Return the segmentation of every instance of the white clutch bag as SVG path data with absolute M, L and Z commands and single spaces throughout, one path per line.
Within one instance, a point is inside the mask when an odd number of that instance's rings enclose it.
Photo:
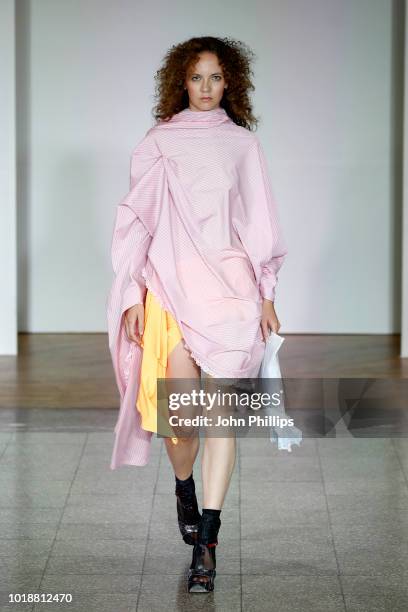
M 272 331 L 266 341 L 264 357 L 259 372 L 259 378 L 270 379 L 266 385 L 270 394 L 281 389 L 282 385 L 281 380 L 281 373 L 278 355 L 278 352 L 285 338 Z M 283 426 L 271 426 L 270 442 L 279 444 L 277 449 L 291 451 L 291 446 L 294 444 L 300 445 L 302 438 L 302 431 L 293 425 L 287 425 Z M 284 419 L 288 418 L 286 414 L 283 399 L 278 407 L 273 406 L 268 407 L 266 411 L 268 415 L 279 417 L 280 422 Z

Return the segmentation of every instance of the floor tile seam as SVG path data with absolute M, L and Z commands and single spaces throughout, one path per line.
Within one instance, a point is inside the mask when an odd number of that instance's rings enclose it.
M 39 588 L 41 588 L 44 577 L 47 570 L 50 559 L 55 546 L 58 531 L 62 522 L 63 517 L 72 488 L 83 457 L 85 452 L 86 447 L 89 434 L 87 433 L 84 440 L 78 462 L 73 476 L 65 498 L 64 506 L 61 510 L 61 514 L 57 523 L 54 536 L 47 558 L 39 585 Z M 35 603 L 34 605 L 32 609 L 34 609 Z
M 141 588 L 143 580 L 143 576 L 146 560 L 150 535 L 153 511 L 160 474 L 160 470 L 162 463 L 164 452 L 164 441 L 162 440 L 160 447 L 160 449 L 155 481 L 151 498 L 151 509 L 147 529 L 145 540 L 145 544 L 143 557 L 141 569 L 141 575 L 138 594 L 137 597 L 134 610 L 137 612 L 139 605 L 140 600 Z
M 333 528 L 327 496 L 326 486 L 320 452 L 318 443 L 316 441 L 316 450 L 320 471 L 322 484 L 324 495 L 329 528 L 331 536 L 331 540 L 333 551 L 335 558 L 337 570 L 336 574 L 338 578 L 338 582 L 343 603 L 344 611 L 347 612 L 347 608 L 343 586 L 339 577 L 340 575 L 340 565 L 336 548 L 335 544 Z

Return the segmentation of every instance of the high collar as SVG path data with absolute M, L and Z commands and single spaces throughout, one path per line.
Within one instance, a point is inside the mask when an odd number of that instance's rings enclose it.
M 208 110 L 198 111 L 193 111 L 188 107 L 172 116 L 172 117 L 168 122 L 164 122 L 162 125 L 172 126 L 177 127 L 198 128 L 214 127 L 231 120 L 224 108 L 220 107 Z

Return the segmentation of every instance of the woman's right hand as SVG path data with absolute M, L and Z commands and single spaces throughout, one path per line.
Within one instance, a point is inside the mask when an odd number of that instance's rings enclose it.
M 144 304 L 136 304 L 125 311 L 124 320 L 126 333 L 129 340 L 135 342 L 141 347 L 141 340 L 144 330 Z

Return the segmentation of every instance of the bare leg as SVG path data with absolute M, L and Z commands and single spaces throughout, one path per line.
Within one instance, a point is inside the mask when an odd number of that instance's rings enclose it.
M 224 501 L 230 482 L 235 464 L 236 456 L 236 442 L 235 437 L 227 438 L 206 437 L 205 440 L 202 461 L 203 503 L 203 508 L 222 509 Z
M 231 434 L 231 437 L 224 438 L 209 436 L 205 437 L 202 461 L 203 503 L 203 508 L 222 509 L 225 497 L 229 486 L 236 460 L 236 441 L 235 436 Z M 210 376 L 206 380 L 206 389 L 209 392 L 215 392 L 218 387 L 213 381 Z
M 205 568 L 208 572 L 215 571 L 216 564 L 215 549 L 215 534 L 219 532 L 220 520 L 214 513 L 210 514 L 210 511 L 221 511 L 228 488 L 235 463 L 235 436 L 222 438 L 209 435 L 216 432 L 209 427 L 206 431 L 202 461 L 203 501 L 203 512 L 201 525 L 204 525 L 204 537 L 202 530 L 200 536 L 200 527 L 198 534 L 198 549 L 194 548 L 192 563 L 190 567 L 188 579 L 188 590 L 207 590 L 212 587 L 209 583 L 215 579 L 209 575 L 201 575 L 200 567 Z M 205 377 L 203 386 L 207 392 L 216 392 L 218 388 L 211 377 Z M 201 587 L 197 586 L 193 583 L 208 583 Z M 217 410 L 219 415 L 223 410 Z
M 186 438 L 178 437 L 178 442 L 175 446 L 170 438 L 164 438 L 168 456 L 173 467 L 175 474 L 179 479 L 184 480 L 188 478 L 192 472 L 193 466 L 199 450 L 200 441 L 198 435 L 194 435 Z M 166 373 L 166 378 L 173 378 L 200 379 L 200 368 L 192 358 L 189 352 L 180 341 L 168 356 L 168 361 Z

